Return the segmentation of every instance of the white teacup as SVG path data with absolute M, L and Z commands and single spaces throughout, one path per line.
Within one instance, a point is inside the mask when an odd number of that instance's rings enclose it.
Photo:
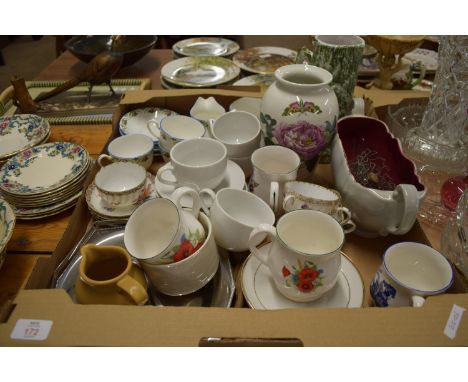
M 159 126 L 160 138 L 160 144 L 164 145 L 166 150 L 170 150 L 175 144 L 188 139 L 200 138 L 206 135 L 206 130 L 202 123 L 195 119 L 187 116 L 179 115 L 172 115 L 174 116 L 169 116 L 162 119 Z
M 137 203 L 141 192 L 145 186 L 146 178 L 146 172 L 145 168 L 135 163 L 127 162 L 115 162 L 101 168 L 97 173 L 94 181 L 97 189 L 102 199 L 111 206 L 115 207 L 131 205 Z
M 180 261 L 192 255 L 202 244 L 205 240 L 206 234 L 202 225 L 198 220 L 200 208 L 200 201 L 198 193 L 187 187 L 174 191 L 173 200 L 162 198 L 151 199 L 140 206 L 133 212 L 126 225 L 124 235 L 125 246 L 132 256 L 147 264 L 166 264 Z M 193 206 L 191 210 L 182 209 L 180 205 L 180 199 L 188 195 L 193 198 Z
M 354 223 L 351 219 L 351 212 L 347 208 L 342 206 L 340 194 L 336 191 L 311 183 L 296 181 L 285 183 L 285 193 L 283 201 L 283 209 L 287 212 L 299 209 L 310 209 L 320 211 L 330 215 L 336 219 L 341 225 L 345 233 L 351 233 L 356 227 Z
M 296 180 L 298 169 L 300 165 L 300 158 L 292 149 L 277 145 L 274 146 L 267 146 L 257 149 L 252 155 L 251 160 L 253 167 L 253 173 L 249 182 L 249 190 L 268 203 L 276 214 L 281 214 L 284 191 L 284 185 L 286 182 Z
M 282 216 L 277 223 L 276 228 L 270 225 L 261 225 L 252 231 L 249 240 L 249 248 L 253 255 L 268 267 L 275 285 L 281 294 L 294 301 L 301 302 L 315 301 L 335 286 L 341 266 L 341 248 L 344 242 L 344 233 L 338 222 L 330 216 L 321 212 L 310 210 L 295 210 Z M 263 255 L 256 247 L 263 239 L 265 234 L 271 237 L 272 242 L 268 255 Z
M 109 155 L 105 154 L 101 154 L 98 158 L 98 162 L 101 166 L 105 165 L 104 161 L 113 162 L 132 162 L 140 165 L 147 169 L 150 167 L 153 161 L 153 142 L 151 138 L 142 134 L 132 134 L 119 137 L 110 142 L 107 149 Z
M 172 185 L 176 187 L 184 185 L 194 186 L 200 189 L 207 188 L 214 189 L 221 183 L 224 178 L 227 164 L 227 151 L 225 145 L 218 141 L 210 138 L 197 138 L 183 141 L 174 146 L 170 152 L 170 156 L 171 162 L 168 166 L 157 173 L 158 180 L 163 184 Z M 167 172 L 171 173 L 176 179 L 175 181 L 168 179 L 163 175 Z
M 260 122 L 256 116 L 246 111 L 231 111 L 221 116 L 210 124 L 210 130 L 212 137 L 223 143 L 227 149 L 227 154 L 229 158 L 236 157 L 243 157 L 251 155 L 260 145 L 261 133 L 261 127 Z
M 175 296 L 186 295 L 194 292 L 202 288 L 211 280 L 218 270 L 219 262 L 219 256 L 213 233 L 211 221 L 201 212 L 198 218 L 207 233 L 205 241 L 192 255 L 180 261 L 168 264 L 158 265 L 149 263 L 145 260 L 140 260 L 143 270 L 155 288 L 166 295 Z
M 440 294 L 444 292 L 452 285 L 454 276 L 453 270 L 447 259 L 441 254 L 429 246 L 414 242 L 402 242 L 389 247 L 383 256 L 383 260 L 372 281 L 370 288 L 370 292 L 375 304 L 381 307 L 412 306 L 419 307 L 424 304 L 425 296 Z
M 209 189 L 200 191 L 201 196 L 205 196 L 211 199 L 210 207 L 209 215 L 213 225 L 214 236 L 217 244 L 225 249 L 236 252 L 240 252 L 248 250 L 248 241 L 252 230 L 260 224 L 274 224 L 275 220 L 275 216 L 270 207 L 261 199 L 252 193 L 242 190 L 230 188 L 224 188 L 215 193 Z

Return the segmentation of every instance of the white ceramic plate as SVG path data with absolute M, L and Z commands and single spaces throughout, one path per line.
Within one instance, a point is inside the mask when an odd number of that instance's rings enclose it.
M 40 116 L 31 114 L 17 114 L 9 117 L 0 117 L 0 159 L 11 156 L 21 151 L 39 144 L 49 135 L 50 129 L 49 123 Z
M 196 38 L 192 38 L 180 41 L 173 45 L 172 49 L 177 54 L 183 56 L 228 56 L 233 54 L 239 50 L 239 45 L 235 42 L 224 38 L 216 37 L 200 37 Z
M 275 80 L 274 75 L 272 74 L 255 74 L 253 75 L 247 76 L 233 83 L 235 84 L 232 85 L 239 86 L 260 86 L 260 87 L 265 89 L 269 87 Z
M 89 155 L 83 147 L 71 142 L 53 142 L 30 148 L 14 156 L 6 162 L 0 171 L 0 189 L 10 194 L 23 195 L 35 195 L 57 189 L 71 182 L 79 176 L 87 167 L 89 159 Z
M 237 52 L 233 57 L 234 63 L 244 70 L 250 72 L 260 74 L 273 74 L 275 70 L 282 66 L 294 64 L 297 52 L 286 48 L 276 47 L 255 47 Z
M 420 62 L 426 67 L 426 71 L 433 72 L 437 70 L 438 66 L 438 53 L 434 51 L 426 49 L 422 49 L 418 48 L 408 53 L 403 56 L 414 64 Z
M 154 175 L 148 172 L 146 174 L 146 183 L 137 203 L 132 205 L 120 207 L 112 207 L 103 202 L 96 187 L 94 181 L 89 185 L 86 191 L 86 201 L 91 212 L 101 218 L 105 218 L 109 219 L 116 218 L 128 218 L 138 206 L 149 199 L 156 198 L 157 196 L 154 185 Z
M 237 110 L 240 111 L 245 111 L 250 113 L 256 116 L 260 121 L 260 115 L 262 98 L 242 97 L 230 104 L 229 109 L 231 111 Z
M 319 299 L 313 302 L 301 303 L 290 300 L 283 296 L 277 289 L 267 267 L 260 262 L 256 257 L 251 254 L 247 259 L 243 265 L 242 272 L 242 291 L 247 302 L 252 309 L 266 309 L 271 310 L 278 309 L 301 308 L 325 308 L 362 307 L 364 296 L 364 285 L 360 273 L 349 259 L 343 253 L 341 257 L 342 268 L 336 284 L 332 289 Z M 268 252 L 271 245 L 271 242 L 259 248 L 261 252 Z
M 157 124 L 166 116 L 176 115 L 179 114 L 171 110 L 155 107 L 147 107 L 145 108 L 135 109 L 128 112 L 122 117 L 119 123 L 119 131 L 121 135 L 142 134 L 150 137 L 153 141 L 157 149 L 159 149 L 159 133 L 157 129 L 150 130 L 147 125 L 149 120 L 155 119 Z
M 53 204 L 46 206 L 34 208 L 18 208 L 13 206 L 14 213 L 18 219 L 26 220 L 30 220 L 42 218 L 52 216 L 68 209 L 75 205 L 82 193 L 80 190 L 78 193 L 65 200 L 58 203 Z
M 184 57 L 170 62 L 162 67 L 161 74 L 165 81 L 176 85 L 190 88 L 209 87 L 226 83 L 234 79 L 239 75 L 240 71 L 239 67 L 235 65 L 232 61 L 222 57 Z
M 242 170 L 239 165 L 230 160 L 228 160 L 224 179 L 223 180 L 220 185 L 213 190 L 216 193 L 218 189 L 227 188 L 234 188 L 242 190 L 245 186 L 245 176 Z M 175 189 L 170 185 L 162 184 L 156 176 L 155 183 L 155 189 L 159 196 L 166 198 L 170 198 Z M 190 197 L 183 197 L 181 200 L 182 207 L 192 207 L 192 201 Z M 175 181 L 175 178 L 168 173 L 163 176 L 169 180 Z M 158 170 L 161 171 L 166 168 L 171 164 L 167 163 Z

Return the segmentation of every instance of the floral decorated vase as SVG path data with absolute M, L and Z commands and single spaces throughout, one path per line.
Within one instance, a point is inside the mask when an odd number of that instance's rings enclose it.
M 321 151 L 330 143 L 335 132 L 335 127 L 339 112 L 338 102 L 335 94 L 329 84 L 332 80 L 332 75 L 324 69 L 306 64 L 296 64 L 281 67 L 275 71 L 275 82 L 268 88 L 263 97 L 260 114 L 263 132 L 266 145 L 278 144 L 294 150 L 306 164 L 308 169 L 312 170 Z

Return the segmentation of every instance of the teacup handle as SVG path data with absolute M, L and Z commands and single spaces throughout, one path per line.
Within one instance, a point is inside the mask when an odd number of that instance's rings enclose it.
M 98 158 L 97 160 L 98 164 L 102 167 L 104 167 L 111 163 L 113 163 L 113 158 L 109 155 L 105 154 L 101 154 Z M 109 162 L 108 163 L 104 163 L 103 161 L 105 160 Z
M 267 254 L 262 255 L 257 248 L 257 244 L 258 246 L 264 239 L 265 233 L 273 240 L 276 236 L 276 231 L 274 227 L 268 224 L 261 224 L 253 230 L 250 235 L 248 243 L 249 245 L 249 249 L 254 256 L 261 262 L 268 267 L 267 258 Z
M 158 122 L 154 119 L 150 119 L 152 120 L 148 120 L 146 126 L 148 130 L 154 137 L 159 138 L 160 134 L 160 128 Z M 154 132 L 156 131 L 152 129 L 156 129 L 157 131 L 157 133 Z
M 393 234 L 403 234 L 409 231 L 415 222 L 419 204 L 418 199 L 418 192 L 414 185 L 406 184 L 399 184 L 395 189 L 392 196 L 398 202 L 403 202 L 403 211 L 402 218 L 399 224 L 395 227 L 390 227 L 389 232 Z
M 130 296 L 134 302 L 138 305 L 145 305 L 148 300 L 148 296 L 147 292 L 144 287 L 133 278 L 127 275 L 117 282 L 117 286 Z
M 421 307 L 423 306 L 425 302 L 425 298 L 421 296 L 417 295 L 413 295 L 412 297 L 411 295 L 411 302 L 413 307 Z
M 168 185 L 176 186 L 178 183 L 177 181 L 173 181 L 165 179 L 164 180 L 163 174 L 167 172 L 170 172 L 174 177 L 173 170 L 174 170 L 172 166 L 173 165 L 168 164 L 167 167 L 157 172 L 157 179 L 162 183 Z
M 275 181 L 274 181 L 270 183 L 270 206 L 276 214 L 277 210 L 278 212 L 279 191 L 279 183 Z
M 286 211 L 288 211 L 292 206 L 295 200 L 295 196 L 291 194 L 287 194 L 289 195 L 286 195 L 283 201 L 283 209 Z
M 200 197 L 197 191 L 189 187 L 184 186 L 176 189 L 171 196 L 172 201 L 176 204 L 177 208 L 180 210 L 182 209 L 181 202 L 181 198 L 185 196 L 190 196 L 192 199 L 192 205 L 191 212 L 195 218 L 199 219 L 198 218 L 200 210 Z
M 210 217 L 210 210 L 216 199 L 216 195 L 213 190 L 207 188 L 200 190 L 200 197 L 201 207 L 206 215 Z M 206 198 L 210 200 L 210 201 L 209 205 L 205 203 L 204 197 L 205 198 Z

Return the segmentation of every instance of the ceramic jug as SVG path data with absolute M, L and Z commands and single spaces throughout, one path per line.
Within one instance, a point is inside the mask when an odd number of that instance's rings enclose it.
M 118 246 L 100 246 L 93 244 L 87 244 L 82 247 L 80 251 L 82 256 L 78 275 L 75 287 L 75 294 L 77 302 L 81 304 L 101 304 L 124 305 L 143 305 L 148 301 L 147 284 L 145 277 L 142 271 L 139 267 L 132 263 L 131 258 L 127 251 L 123 248 Z
M 339 111 L 337 98 L 333 90 L 329 85 L 332 80 L 332 75 L 324 69 L 306 64 L 296 64 L 281 67 L 275 71 L 275 81 L 266 91 L 262 100 L 260 117 L 266 145 L 277 144 L 290 148 L 297 153 L 310 169 L 309 164 L 313 164 L 321 151 L 331 140 L 334 134 Z

